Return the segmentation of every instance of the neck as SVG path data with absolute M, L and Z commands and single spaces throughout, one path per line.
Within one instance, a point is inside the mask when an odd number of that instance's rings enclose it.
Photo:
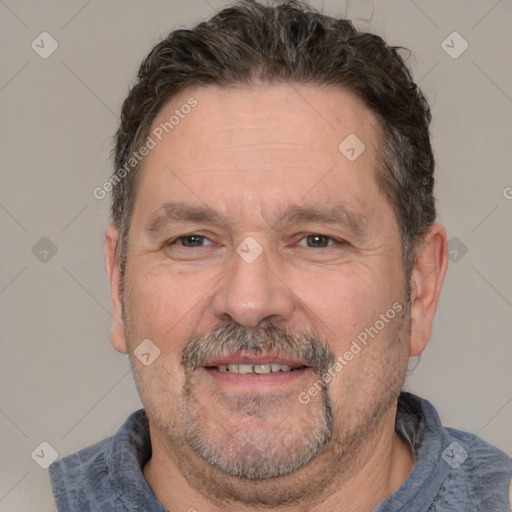
M 413 465 L 411 449 L 394 431 L 396 408 L 392 408 L 379 426 L 379 431 L 356 447 L 351 447 L 351 454 L 340 455 L 335 446 L 329 446 L 301 469 L 282 477 L 259 481 L 243 480 L 225 474 L 207 464 L 192 453 L 183 458 L 183 453 L 178 457 L 163 442 L 157 431 L 150 425 L 153 455 L 144 468 L 144 476 L 160 503 L 170 510 L 197 510 L 203 512 L 253 512 L 262 508 L 283 512 L 293 512 L 307 510 L 314 512 L 324 512 L 341 509 L 345 512 L 359 512 L 371 510 L 387 497 L 398 489 L 408 476 Z M 250 500 L 249 496 L 258 496 L 259 503 Z

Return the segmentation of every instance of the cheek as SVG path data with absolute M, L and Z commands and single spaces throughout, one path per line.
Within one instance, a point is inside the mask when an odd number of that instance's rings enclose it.
M 201 305 L 201 291 L 193 286 L 187 286 L 179 275 L 174 274 L 162 265 L 143 268 L 132 268 L 127 276 L 127 291 L 125 304 L 128 323 L 130 328 L 129 337 L 133 346 L 144 339 L 149 339 L 157 345 L 163 354 L 172 360 L 181 358 L 181 350 L 188 340 L 197 322 L 197 315 Z
M 138 390 L 145 408 L 156 418 L 160 418 L 164 411 L 175 410 L 176 404 L 185 380 L 180 364 L 184 347 L 189 339 L 194 323 L 191 318 L 190 307 L 183 294 L 179 292 L 174 279 L 166 272 L 146 271 L 140 268 L 132 268 L 125 304 L 128 322 L 127 337 Z M 158 348 L 158 356 L 147 366 L 137 359 L 136 347 L 147 338 Z M 161 417 L 163 424 L 169 419 Z
M 347 343 L 360 332 L 371 325 L 397 301 L 401 298 L 400 287 L 384 273 L 376 273 L 361 265 L 354 264 L 339 268 L 332 271 L 326 271 L 308 279 L 303 279 L 296 276 L 293 291 L 304 312 L 318 332 L 322 333 L 329 339 L 333 338 L 332 347 L 335 352 L 343 351 Z
M 179 272 L 169 263 L 154 263 L 148 260 L 132 267 L 129 276 L 132 303 L 136 304 L 138 308 L 153 319 L 165 321 L 171 323 L 177 321 L 199 301 L 204 292 L 203 287 L 199 287 L 193 275 Z

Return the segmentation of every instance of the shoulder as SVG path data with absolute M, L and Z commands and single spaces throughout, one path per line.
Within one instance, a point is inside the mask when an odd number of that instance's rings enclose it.
M 123 496 L 128 496 L 134 492 L 140 495 L 149 494 L 149 489 L 143 477 L 142 468 L 145 461 L 150 457 L 151 449 L 148 421 L 143 408 L 130 415 L 114 436 L 108 438 L 56 461 L 49 467 L 50 479 L 53 493 L 58 509 L 64 511 L 79 510 L 83 512 L 95 510 L 113 510 L 114 504 Z
M 496 447 L 488 443 L 476 435 L 468 432 L 452 428 L 446 427 L 444 429 L 448 434 L 448 440 L 452 441 L 452 450 L 460 463 L 460 467 L 463 467 L 467 461 L 469 467 L 474 466 L 479 468 L 478 473 L 481 477 L 490 471 L 496 471 L 510 474 L 512 471 L 512 459 L 505 453 Z M 460 447 L 464 448 L 464 451 L 460 451 Z M 457 448 L 459 451 L 457 455 Z
M 62 458 L 53 463 L 49 468 L 49 472 L 52 490 L 56 504 L 63 510 L 67 510 L 72 503 L 74 507 L 85 500 L 85 496 L 98 493 L 99 489 L 106 486 L 108 474 L 107 459 L 112 438 L 107 438 L 100 442 Z M 84 506 L 83 510 L 90 510 Z
M 397 426 L 399 430 L 409 442 L 415 454 L 415 467 L 410 475 L 415 475 L 424 491 L 415 491 L 424 497 L 429 493 L 425 489 L 425 485 L 430 488 L 431 510 L 481 510 L 497 512 L 510 512 L 509 495 L 511 491 L 512 460 L 507 454 L 471 433 L 443 426 L 436 410 L 429 401 L 408 393 L 402 393 L 399 402 L 399 413 L 397 417 Z
M 445 492 L 464 494 L 472 500 L 473 504 L 479 510 L 488 510 L 509 512 L 509 497 L 512 487 L 511 481 L 512 471 L 512 459 L 505 453 L 474 434 L 450 428 L 444 428 L 445 434 L 445 446 L 441 456 L 449 467 L 448 477 L 443 487 Z
M 92 469 L 106 466 L 106 460 L 112 438 L 113 437 L 109 437 L 95 444 L 80 450 L 55 461 L 49 468 L 50 476 L 53 482 L 55 476 L 60 476 L 69 480 L 73 480 L 81 477 Z

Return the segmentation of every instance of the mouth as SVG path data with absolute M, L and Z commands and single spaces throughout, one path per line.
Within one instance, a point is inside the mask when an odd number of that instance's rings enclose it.
M 268 356 L 260 355 L 251 357 L 235 354 L 222 357 L 209 361 L 202 367 L 207 373 L 218 381 L 234 384 L 243 384 L 272 385 L 291 381 L 314 370 L 301 361 L 273 356 Z
M 208 370 L 214 369 L 223 372 L 229 372 L 237 374 L 265 374 L 283 372 L 290 372 L 308 368 L 307 366 L 292 366 L 287 364 L 269 363 L 250 364 L 238 363 L 231 363 L 229 364 L 222 364 L 215 366 L 204 367 Z

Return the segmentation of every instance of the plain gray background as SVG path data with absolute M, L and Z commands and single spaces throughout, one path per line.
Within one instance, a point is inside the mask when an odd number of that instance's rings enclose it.
M 109 156 L 120 107 L 143 57 L 170 30 L 200 21 L 228 2 L 212 0 L 161 1 L 48 1 L 43 3 L 0 0 L 2 64 L 0 84 L 1 154 L 0 224 L 2 237 L 0 275 L 1 348 L 0 433 L 0 511 L 52 510 L 42 499 L 48 472 L 37 465 L 30 454 L 45 440 L 62 456 L 112 435 L 130 412 L 141 407 L 126 357 L 117 353 L 109 344 L 109 297 L 103 262 L 103 231 L 108 221 L 109 198 L 96 200 L 92 191 L 107 180 L 112 170 Z M 451 260 L 429 346 L 407 381 L 406 388 L 434 402 L 445 425 L 472 431 L 512 455 L 512 390 L 512 267 L 512 172 L 512 67 L 512 2 L 508 0 L 374 0 L 310 2 L 332 14 L 348 14 L 360 28 L 381 34 L 389 43 L 412 49 L 408 62 L 433 108 L 433 142 L 437 163 L 437 191 L 439 218 L 449 232 Z M 51 41 L 40 33 L 48 32 L 59 47 L 45 60 L 30 46 L 34 40 L 39 53 L 51 49 Z M 467 41 L 467 50 L 454 59 Z

